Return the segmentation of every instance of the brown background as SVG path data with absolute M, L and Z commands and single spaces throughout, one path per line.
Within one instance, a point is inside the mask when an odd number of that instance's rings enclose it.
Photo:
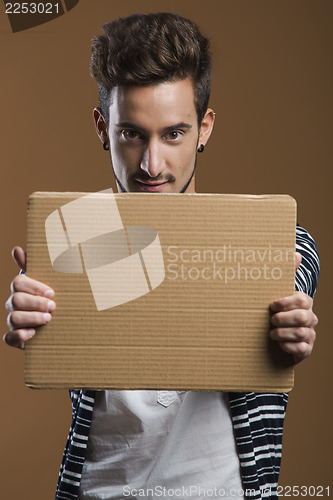
M 0 125 L 1 155 L 1 263 L 1 303 L 8 297 L 8 286 L 17 270 L 10 257 L 10 250 L 16 243 L 25 246 L 26 197 L 35 190 L 94 191 L 115 186 L 107 157 L 94 133 L 91 112 L 97 101 L 96 85 L 88 74 L 90 40 L 103 23 L 117 16 L 138 12 L 169 10 L 191 17 L 211 39 L 215 65 L 211 104 L 217 113 L 215 130 L 204 154 L 198 158 L 197 192 L 242 193 L 288 193 L 298 200 L 298 219 L 315 238 L 321 255 L 322 274 L 314 308 L 321 320 L 314 355 L 296 368 L 296 386 L 291 393 L 285 427 L 283 460 L 280 485 L 332 486 L 331 361 L 332 344 L 330 318 L 331 238 L 332 93 L 332 25 L 333 3 L 329 0 L 209 0 L 204 2 L 129 0 L 121 7 L 111 0 L 81 0 L 74 9 L 52 22 L 14 35 L 0 3 L 1 121 Z M 23 384 L 23 353 L 2 345 L 0 355 L 2 400 L 1 417 L 0 496 L 7 499 L 44 500 L 53 498 L 61 456 L 70 421 L 70 403 L 66 392 L 28 390 Z M 1 318 L 2 332 L 6 332 L 6 313 L 4 309 Z

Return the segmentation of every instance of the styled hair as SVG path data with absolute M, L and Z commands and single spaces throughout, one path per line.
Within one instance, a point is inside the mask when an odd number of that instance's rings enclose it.
M 100 105 L 104 116 L 107 122 L 110 93 L 116 86 L 146 86 L 164 82 L 182 80 L 188 78 L 192 80 L 194 92 L 194 99 L 199 126 L 207 110 L 210 93 L 211 63 L 209 48 L 209 40 L 201 34 L 196 24 L 188 19 L 172 13 L 152 13 L 150 14 L 134 14 L 125 18 L 119 18 L 103 26 L 104 35 L 93 37 L 92 44 L 90 74 L 97 80 L 99 91 Z

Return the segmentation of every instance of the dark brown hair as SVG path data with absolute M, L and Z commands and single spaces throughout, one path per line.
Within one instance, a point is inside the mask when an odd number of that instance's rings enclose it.
M 167 13 L 153 13 L 148 15 L 135 14 L 125 18 L 119 18 L 103 26 L 104 35 L 94 37 L 92 41 L 90 72 L 98 83 L 100 103 L 104 116 L 108 122 L 108 111 L 110 92 L 115 86 L 148 85 L 191 78 L 194 89 L 194 96 L 199 126 L 207 110 L 210 93 L 211 61 L 208 39 L 203 36 L 194 22 L 175 14 Z

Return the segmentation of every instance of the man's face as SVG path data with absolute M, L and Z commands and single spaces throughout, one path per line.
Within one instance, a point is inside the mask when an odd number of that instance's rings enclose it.
M 194 178 L 191 179 L 195 167 L 199 135 L 197 115 L 195 106 L 192 82 L 188 79 L 179 81 L 162 83 L 156 85 L 135 87 L 118 87 L 113 90 L 110 97 L 109 118 L 109 125 L 108 132 L 112 165 L 119 189 L 131 192 L 154 192 L 175 193 L 182 192 L 187 187 L 186 192 L 194 192 Z

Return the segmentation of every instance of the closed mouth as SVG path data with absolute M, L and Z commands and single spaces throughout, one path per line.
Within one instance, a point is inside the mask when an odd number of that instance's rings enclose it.
M 137 179 L 136 182 L 138 183 L 140 190 L 147 192 L 157 192 L 162 190 L 163 188 L 169 181 L 155 182 L 144 182 L 140 180 Z

